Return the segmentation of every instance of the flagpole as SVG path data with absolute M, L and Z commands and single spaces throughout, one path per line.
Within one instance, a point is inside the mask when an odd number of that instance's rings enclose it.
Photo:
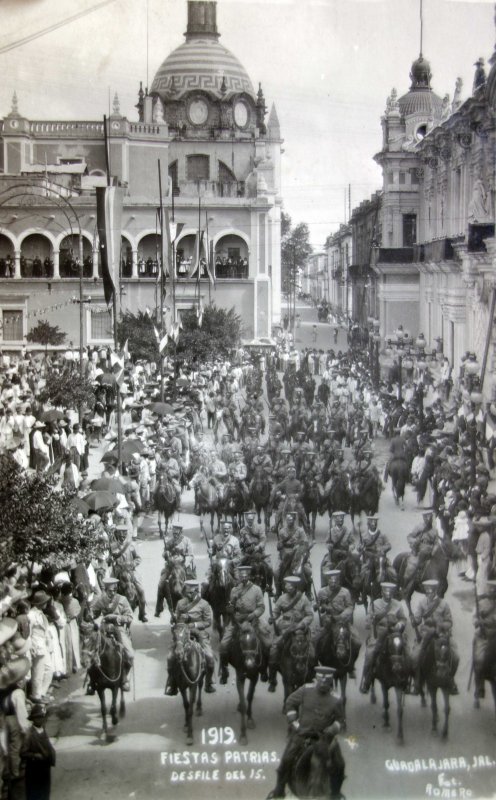
M 201 297 L 200 292 L 201 287 L 200 284 L 200 275 L 201 269 L 200 265 L 201 257 L 201 204 L 200 183 L 200 179 L 198 182 L 198 249 L 197 281 L 198 303 L 198 315 L 200 312 L 200 301 Z
M 160 274 L 160 343 L 162 341 L 164 330 L 164 284 L 165 254 L 164 227 L 164 213 L 162 187 L 161 170 L 161 163 L 158 158 L 158 175 L 160 202 L 160 211 L 159 213 L 162 259 Z M 161 402 L 164 402 L 164 358 L 159 346 L 160 370 L 160 394 Z
M 209 305 L 211 305 L 211 281 L 210 277 L 212 273 L 212 265 L 210 259 L 210 242 L 208 228 L 208 212 L 209 211 L 205 210 L 206 232 L 206 255 L 208 278 L 208 289 Z

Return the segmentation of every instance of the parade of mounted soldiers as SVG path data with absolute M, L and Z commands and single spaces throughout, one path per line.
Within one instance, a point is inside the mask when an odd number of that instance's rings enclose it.
M 329 346 L 295 348 L 291 333 L 281 330 L 276 345 L 265 351 L 234 350 L 230 361 L 218 359 L 197 370 L 184 365 L 161 403 L 155 366 L 106 349 L 87 353 L 87 371 L 96 388 L 96 403 L 80 428 L 73 409 L 45 407 L 36 399 L 48 373 L 45 359 L 2 357 L 1 458 L 21 476 L 43 477 L 69 498 L 73 517 L 100 547 L 85 559 L 48 557 L 33 565 L 12 561 L 3 563 L 0 678 L 8 746 L 4 755 L 4 786 L 19 783 L 30 718 L 51 719 L 67 686 L 77 681 L 76 694 L 82 704 L 100 699 L 103 734 L 125 729 L 124 710 L 136 688 L 139 629 L 153 625 L 165 633 L 166 648 L 160 655 L 164 714 L 182 699 L 184 718 L 176 717 L 175 741 L 198 742 L 197 713 L 208 719 L 213 701 L 237 715 L 230 718 L 240 745 L 257 742 L 256 709 L 273 696 L 287 717 L 288 729 L 268 797 L 284 797 L 287 787 L 304 794 L 311 756 L 325 760 L 324 796 L 342 797 L 350 710 L 376 700 L 376 688 L 383 690 L 382 724 L 391 726 L 398 744 L 407 738 L 412 703 L 431 706 L 431 720 L 421 726 L 447 739 L 450 708 L 457 726 L 457 705 L 469 684 L 477 708 L 489 684 L 495 700 L 496 595 L 494 533 L 496 494 L 492 494 L 493 445 L 490 418 L 477 413 L 467 388 L 467 372 L 448 382 L 435 369 L 405 377 L 400 397 L 394 369 L 378 383 L 371 373 L 369 356 L 353 326 L 337 319 L 341 347 L 334 345 L 334 325 L 321 323 L 319 333 Z M 121 465 L 116 451 L 115 390 L 110 363 L 123 363 Z M 494 714 L 465 720 L 465 727 L 494 726 Z M 140 556 L 145 547 L 153 549 L 154 583 Z M 453 591 L 465 591 L 463 606 L 453 606 Z M 304 305 L 304 313 L 312 321 L 317 311 Z M 462 684 L 456 677 L 460 661 L 465 671 Z M 104 690 L 112 690 L 108 709 Z

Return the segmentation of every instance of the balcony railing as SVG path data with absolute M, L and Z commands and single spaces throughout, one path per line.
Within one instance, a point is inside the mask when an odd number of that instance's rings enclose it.
M 495 236 L 495 225 L 491 223 L 485 224 L 469 224 L 468 229 L 468 252 L 486 252 L 487 250 L 484 239 Z
M 245 181 L 235 182 L 236 181 L 226 182 L 201 180 L 199 181 L 191 181 L 181 182 L 175 189 L 175 196 L 188 197 L 198 197 L 199 191 L 201 196 L 205 197 L 226 198 L 241 198 L 245 196 Z
M 413 257 L 414 247 L 405 247 L 401 248 L 378 248 L 378 256 L 377 263 L 395 264 L 402 263 L 406 264 L 408 263 L 412 263 L 414 259 Z
M 414 260 L 417 262 L 436 262 L 448 260 L 452 260 L 456 257 L 453 247 L 453 239 L 449 238 L 443 238 L 436 240 L 414 245 Z

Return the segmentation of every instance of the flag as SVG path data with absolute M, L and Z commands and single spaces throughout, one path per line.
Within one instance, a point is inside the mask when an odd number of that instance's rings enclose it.
M 159 351 L 161 354 L 167 345 L 168 341 L 168 336 L 169 335 L 165 334 L 159 343 Z
M 153 327 L 154 331 L 157 342 L 157 343 L 160 342 L 160 335 L 156 327 L 154 325 Z
M 197 312 L 198 326 L 201 327 L 202 325 L 203 313 L 203 309 L 201 305 L 198 305 L 196 311 Z
M 96 191 L 97 207 L 97 223 L 105 300 L 108 306 L 111 302 L 115 291 L 115 277 L 118 273 L 121 245 L 121 233 L 123 190 L 119 187 L 112 186 L 110 187 L 97 187 Z
M 129 350 L 128 347 L 128 339 L 126 339 L 125 343 L 122 349 L 122 354 L 125 360 L 129 360 L 130 356 Z
M 150 308 L 147 305 L 145 309 L 145 314 L 149 317 L 151 318 L 152 317 L 152 313 Z
M 123 358 L 119 356 L 116 352 L 112 351 L 110 357 L 111 366 L 114 373 L 116 371 L 115 367 L 117 366 L 121 369 L 125 368 L 124 367 L 124 362 Z
M 195 236 L 195 241 L 193 261 L 193 267 L 190 273 L 190 278 L 194 276 L 198 269 L 198 278 L 200 275 L 199 267 L 200 265 L 200 260 L 203 242 L 204 231 L 200 231 L 199 233 L 197 232 Z
M 208 249 L 207 270 L 208 275 L 211 286 L 215 286 L 214 267 L 214 244 L 213 240 L 210 240 Z

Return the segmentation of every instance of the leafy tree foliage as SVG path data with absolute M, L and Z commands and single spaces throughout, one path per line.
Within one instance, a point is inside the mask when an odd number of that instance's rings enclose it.
M 56 489 L 53 484 L 53 477 L 43 473 L 22 470 L 9 454 L 2 454 L 0 458 L 0 506 L 2 510 L 2 528 L 0 536 L 0 565 L 4 566 L 14 560 L 31 568 L 34 563 L 50 565 L 56 568 L 63 568 L 73 559 L 84 561 L 102 552 L 105 545 L 96 538 L 95 534 L 85 521 L 80 519 L 70 502 L 75 493 Z
M 176 352 L 178 361 L 188 361 L 188 363 L 203 363 L 217 357 L 227 357 L 232 349 L 239 345 L 241 333 L 241 319 L 234 308 L 227 310 L 218 308 L 214 303 L 203 309 L 202 325 L 199 327 L 196 308 L 184 313 L 181 318 L 182 328 L 177 344 Z M 174 345 L 169 345 L 169 353 L 173 352 Z
M 128 347 L 131 357 L 135 361 L 141 359 L 152 361 L 157 361 L 159 357 L 158 343 L 156 337 L 154 329 L 154 322 L 147 313 L 139 311 L 135 314 L 127 310 L 122 316 L 118 325 L 118 339 L 123 344 L 127 339 L 128 343 Z
M 44 320 L 39 320 L 36 326 L 29 331 L 27 335 L 27 339 L 28 341 L 37 343 L 45 346 L 45 350 L 47 350 L 49 345 L 55 346 L 63 344 L 67 336 L 67 334 L 62 331 L 60 331 L 57 325 L 53 326 Z
M 305 266 L 307 260 L 312 253 L 312 247 L 309 240 L 310 234 L 307 223 L 298 223 L 294 228 L 292 225 L 291 217 L 282 211 L 281 224 L 281 270 L 282 290 L 288 293 L 290 282 L 296 278 L 297 270 Z
M 38 398 L 41 403 L 50 403 L 54 406 L 60 406 L 64 408 L 79 408 L 83 406 L 93 407 L 95 402 L 95 396 L 91 382 L 85 377 L 80 375 L 79 369 L 78 365 L 71 364 L 64 367 L 61 371 L 54 369 L 49 370 L 46 377 L 46 385 L 39 393 Z

